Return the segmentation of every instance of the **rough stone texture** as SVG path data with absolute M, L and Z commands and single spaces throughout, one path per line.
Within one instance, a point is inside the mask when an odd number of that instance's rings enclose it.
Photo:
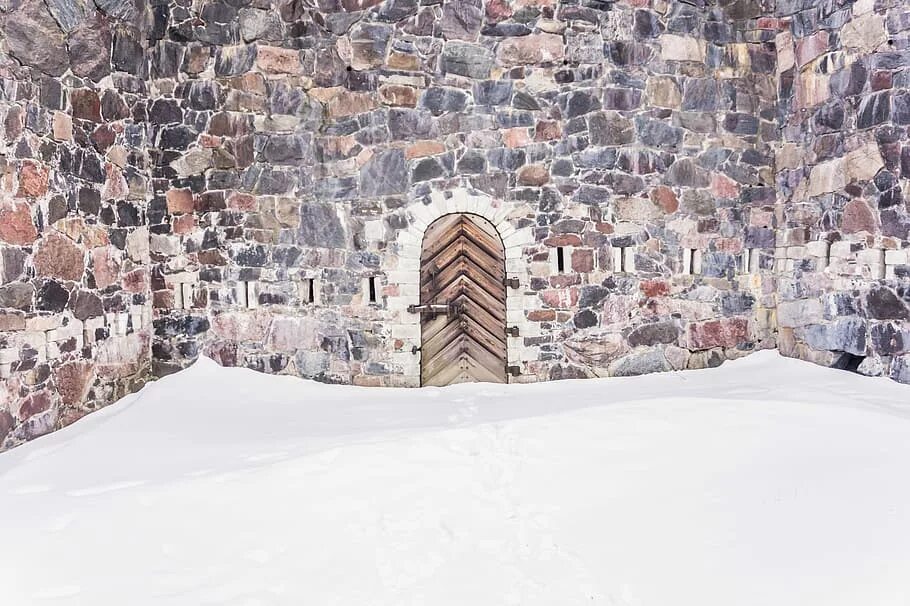
M 148 242 L 147 211 L 152 188 L 146 127 L 147 77 L 145 56 L 138 30 L 151 31 L 152 19 L 147 3 L 91 2 L 23 0 L 0 7 L 0 186 L 0 362 L 0 450 L 51 431 L 136 389 L 149 376 L 151 336 L 150 261 L 148 250 L 136 254 L 136 233 Z M 99 80 L 111 76 L 101 89 Z
M 907 381 L 908 231 L 910 10 L 895 1 L 810 3 L 795 0 L 689 3 L 648 0 L 601 2 L 502 0 L 157 3 L 104 1 L 24 0 L 0 9 L 6 39 L 0 45 L 0 304 L 0 374 L 42 422 L 0 418 L 1 449 L 72 420 L 154 377 L 178 370 L 203 353 L 227 365 L 362 385 L 416 385 L 420 325 L 406 305 L 418 302 L 416 264 L 427 217 L 472 209 L 493 216 L 509 253 L 506 269 L 521 285 L 509 291 L 509 323 L 520 329 L 509 341 L 509 363 L 520 369 L 519 382 L 707 367 L 767 346 L 817 362 L 847 365 L 866 355 L 865 370 Z M 377 301 L 368 301 L 368 277 L 375 279 Z M 560 272 L 554 259 L 561 246 L 566 263 Z
M 783 140 L 777 151 L 778 208 L 782 220 L 777 235 L 776 265 L 779 275 L 779 309 L 799 309 L 801 313 L 778 315 L 781 349 L 785 354 L 906 381 L 904 336 L 910 329 L 910 204 L 910 137 L 906 128 L 905 100 L 910 82 L 910 6 L 905 2 L 848 2 L 811 5 L 789 0 L 776 3 L 782 31 L 777 37 L 779 101 Z

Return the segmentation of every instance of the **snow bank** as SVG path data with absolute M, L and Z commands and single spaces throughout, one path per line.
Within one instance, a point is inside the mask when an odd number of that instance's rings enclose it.
M 63 430 L 0 455 L 0 594 L 3 604 L 132 605 L 575 605 L 903 605 L 910 603 L 910 387 L 822 368 L 763 352 L 712 370 L 617 379 L 573 381 L 523 386 L 470 385 L 416 390 L 372 389 L 326 385 L 220 367 L 207 359 Z

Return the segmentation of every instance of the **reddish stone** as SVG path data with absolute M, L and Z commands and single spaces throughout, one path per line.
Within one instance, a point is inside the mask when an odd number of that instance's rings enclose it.
M 549 247 L 570 246 L 580 246 L 582 242 L 580 237 L 574 234 L 561 234 L 552 236 L 544 240 L 544 244 Z
M 236 192 L 229 195 L 226 201 L 229 209 L 242 212 L 250 212 L 258 210 L 258 205 L 256 197 L 252 195 Z
M 600 222 L 596 222 L 595 227 L 596 231 L 603 234 L 610 234 L 614 233 L 615 229 L 614 225 L 612 223 Z
M 795 52 L 797 62 L 800 67 L 816 58 L 828 50 L 828 32 L 825 30 L 821 30 L 814 34 L 797 40 Z
M 34 223 L 32 219 L 30 206 L 25 201 L 7 201 L 0 203 L 0 240 L 10 244 L 24 246 L 33 243 L 37 238 L 38 234 Z
M 538 164 L 539 165 L 528 165 L 519 169 L 517 177 L 519 184 L 529 186 L 541 186 L 545 184 L 549 181 L 549 173 L 546 167 Z
M 527 128 L 519 127 L 502 130 L 502 139 L 505 145 L 510 148 L 515 148 L 524 147 L 530 144 L 531 142 Z
M 513 12 L 507 0 L 488 0 L 486 7 L 486 12 L 489 22 L 497 22 L 507 19 L 512 16 Z
M 152 293 L 152 304 L 155 309 L 174 309 L 174 292 L 168 289 L 157 290 Z
M 438 154 L 445 152 L 445 145 L 439 141 L 425 140 L 423 141 L 418 141 L 408 146 L 405 150 L 405 158 L 409 160 Z
M 373 95 L 365 93 L 359 93 L 345 90 L 328 100 L 327 105 L 328 117 L 335 119 L 363 113 L 370 111 L 376 108 L 376 102 Z
M 107 200 L 123 199 L 127 197 L 129 192 L 129 186 L 120 168 L 110 162 L 105 168 L 106 178 L 102 191 L 102 199 Z
M 266 72 L 271 73 L 293 74 L 299 72 L 302 68 L 300 60 L 300 51 L 293 49 L 288 49 L 276 47 L 263 46 L 259 46 L 256 61 L 259 68 Z
M 179 213 L 192 213 L 194 209 L 194 203 L 192 191 L 188 189 L 171 189 L 166 193 L 166 197 L 168 212 L 172 214 Z
M 64 280 L 77 281 L 81 280 L 85 267 L 84 251 L 69 238 L 56 232 L 50 232 L 37 244 L 33 259 L 33 263 L 38 275 L 42 276 L 59 278 Z
M 577 249 L 572 251 L 571 260 L 571 267 L 574 272 L 585 273 L 593 271 L 594 267 L 594 257 L 593 250 L 589 249 Z
M 564 42 L 561 34 L 539 33 L 526 36 L 507 38 L 500 42 L 497 53 L 500 63 L 506 67 L 531 65 L 541 63 L 561 63 L 564 57 Z
M 874 212 L 864 200 L 857 198 L 849 200 L 845 206 L 843 213 L 842 228 L 845 233 L 857 233 L 862 232 L 877 233 L 878 224 Z
M 539 296 L 544 304 L 552 308 L 571 308 L 577 305 L 578 299 L 578 290 L 575 288 L 562 288 L 556 289 L 540 291 Z
M 418 97 L 417 89 L 413 87 L 404 85 L 389 84 L 379 87 L 379 96 L 383 103 L 393 106 L 414 107 L 417 105 Z
M 669 295 L 670 291 L 670 287 L 669 283 L 663 280 L 642 280 L 639 285 L 641 292 L 647 297 L 656 297 Z
M 122 288 L 127 291 L 137 294 L 141 294 L 147 292 L 149 285 L 148 270 L 144 268 L 125 273 L 121 281 Z
M 734 347 L 745 342 L 749 341 L 749 334 L 748 321 L 744 318 L 728 318 L 720 320 L 713 320 L 700 323 L 691 323 L 688 327 L 688 342 L 690 350 L 702 350 L 717 347 Z
M 581 284 L 581 276 L 573 273 L 566 274 L 558 274 L 550 276 L 549 281 L 550 286 L 556 288 L 565 288 Z
M 91 256 L 93 273 L 96 286 L 100 289 L 104 289 L 113 284 L 118 283 L 119 279 L 120 267 L 118 262 L 113 253 L 113 249 L 109 247 L 101 247 L 91 250 Z
M 184 214 L 173 219 L 172 228 L 173 233 L 179 235 L 184 235 L 192 232 L 195 228 L 196 223 L 195 219 L 195 215 L 189 214 Z
M 547 141 L 560 139 L 562 135 L 561 123 L 557 121 L 538 121 L 535 128 L 535 141 Z
M 527 315 L 527 320 L 535 322 L 553 322 L 556 318 L 556 312 L 553 310 L 537 309 L 539 310 L 530 310 Z
M 223 141 L 222 137 L 206 134 L 201 134 L 199 137 L 199 144 L 204 148 L 214 149 L 218 148 L 222 145 Z
M 415 55 L 394 51 L 389 54 L 387 65 L 392 69 L 406 71 L 416 71 L 420 69 L 420 58 Z
M 737 254 L 741 252 L 743 248 L 743 242 L 741 238 L 735 237 L 733 238 L 719 238 L 714 241 L 715 247 L 718 252 L 727 252 Z
M 870 80 L 872 91 L 884 90 L 892 88 L 892 72 L 888 71 L 874 71 Z
M 47 192 L 48 184 L 48 171 L 44 166 L 34 162 L 27 161 L 22 164 L 19 177 L 19 190 L 17 195 L 21 197 L 31 197 L 36 198 L 42 196 Z
M 4 121 L 4 129 L 6 133 L 6 139 L 9 141 L 13 141 L 19 137 L 24 129 L 24 113 L 21 107 L 14 105 L 9 108 L 6 118 Z
M 756 21 L 756 25 L 757 29 L 766 29 L 779 31 L 788 25 L 784 20 L 772 17 L 759 17 Z
M 18 312 L 0 312 L 0 332 L 20 331 L 26 329 L 26 323 L 25 316 Z
M 662 186 L 658 186 L 650 191 L 650 199 L 655 203 L 667 214 L 673 214 L 678 208 L 679 204 L 677 196 L 670 187 Z
M 715 197 L 732 199 L 733 198 L 738 198 L 740 194 L 740 187 L 737 182 L 722 174 L 716 173 L 712 176 L 711 187 L 710 185 L 711 192 Z
M 317 323 L 313 318 L 305 317 L 294 317 L 276 316 L 272 321 L 268 342 L 270 347 L 277 351 L 288 352 L 317 348 L 321 338 L 318 334 Z
M 209 249 L 211 250 L 200 251 L 197 256 L 198 262 L 204 265 L 222 266 L 227 265 L 227 260 L 221 251 L 214 249 Z
M 73 406 L 82 404 L 86 397 L 91 386 L 93 377 L 93 365 L 86 361 L 66 363 L 54 371 L 56 391 L 60 394 L 62 402 L 66 405 Z
M 72 107 L 72 114 L 74 118 L 82 119 L 97 122 L 102 122 L 101 111 L 101 104 L 99 96 L 93 91 L 89 89 L 75 89 L 70 92 L 70 99 Z
M 227 341 L 240 342 L 248 341 L 261 342 L 266 339 L 271 321 L 271 315 L 261 309 L 256 311 L 232 312 L 221 313 L 212 318 L 212 331 L 218 337 Z
M 110 128 L 107 124 L 101 124 L 91 134 L 90 138 L 96 149 L 103 153 L 113 144 L 116 138 L 116 134 L 114 130 Z
M 31 394 L 22 400 L 19 406 L 19 420 L 23 421 L 34 415 L 47 410 L 51 407 L 51 396 L 50 392 L 46 390 L 42 390 Z

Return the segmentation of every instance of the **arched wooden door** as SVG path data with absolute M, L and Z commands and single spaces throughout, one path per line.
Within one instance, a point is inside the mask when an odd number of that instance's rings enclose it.
M 484 218 L 469 214 L 453 214 L 441 217 L 432 223 L 425 232 L 421 256 L 421 304 L 416 308 L 421 314 L 421 384 L 438 386 L 466 382 L 506 382 L 506 294 L 503 244 L 493 225 Z

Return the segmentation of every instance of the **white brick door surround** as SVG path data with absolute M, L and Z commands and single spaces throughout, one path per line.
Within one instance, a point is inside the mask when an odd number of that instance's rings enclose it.
M 485 195 L 459 188 L 441 192 L 432 192 L 430 204 L 414 203 L 406 209 L 410 222 L 409 228 L 399 232 L 397 240 L 397 267 L 388 271 L 386 277 L 390 286 L 397 286 L 397 295 L 387 297 L 388 310 L 395 315 L 391 328 L 391 339 L 404 343 L 394 355 L 402 370 L 406 383 L 415 386 L 420 384 L 420 354 L 411 353 L 413 348 L 421 346 L 420 315 L 406 311 L 409 305 L 420 303 L 420 260 L 424 234 L 430 224 L 442 216 L 457 213 L 473 214 L 487 219 L 495 228 L 504 244 L 506 278 L 518 278 L 519 288 L 506 288 L 506 319 L 508 327 L 517 326 L 522 336 L 530 327 L 525 314 L 526 310 L 539 307 L 538 297 L 525 293 L 528 286 L 528 267 L 524 249 L 535 241 L 531 227 L 516 229 L 508 216 L 514 208 L 512 204 L 497 201 Z M 509 365 L 521 365 L 523 360 L 523 336 L 507 337 L 507 361 Z

